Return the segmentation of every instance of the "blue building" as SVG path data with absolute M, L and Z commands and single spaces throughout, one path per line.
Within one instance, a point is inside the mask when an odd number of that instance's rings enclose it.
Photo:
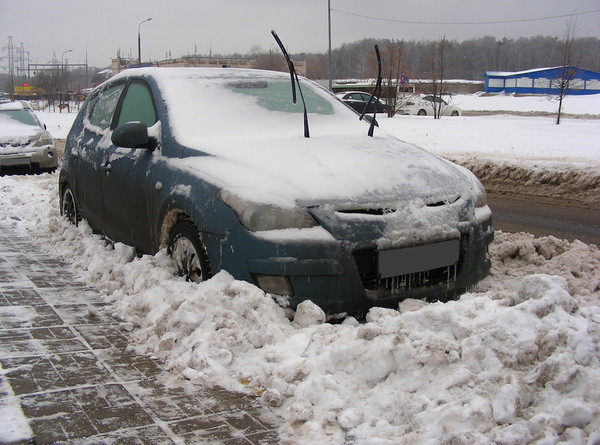
M 559 83 L 562 76 L 563 66 L 558 67 L 542 68 L 516 72 L 503 72 L 487 71 L 485 74 L 485 92 L 492 93 L 543 94 L 559 94 Z M 589 94 L 596 94 L 600 93 L 600 73 L 581 69 L 570 66 L 565 68 L 571 71 L 572 76 L 569 82 L 568 94 L 578 95 Z

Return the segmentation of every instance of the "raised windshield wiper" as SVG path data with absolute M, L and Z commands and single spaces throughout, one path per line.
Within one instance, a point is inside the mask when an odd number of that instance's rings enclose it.
M 304 137 L 308 138 L 310 137 L 306 105 L 302 92 L 297 74 L 293 63 L 284 47 L 284 46 L 277 34 L 273 29 L 271 32 L 276 41 L 280 48 L 287 62 L 290 73 L 292 88 L 292 95 L 293 103 L 296 104 L 296 83 L 303 103 L 304 115 Z
M 382 73 L 381 66 L 381 58 L 378 46 L 376 43 L 375 48 L 378 65 L 378 75 L 376 85 L 370 98 L 361 115 L 360 116 L 359 120 L 363 119 L 368 108 L 374 99 L 377 101 L 374 110 L 373 117 L 370 123 L 369 131 L 368 132 L 368 136 L 373 137 L 374 129 L 375 125 L 378 125 L 376 121 L 377 108 L 377 104 L 379 100 L 381 93 Z

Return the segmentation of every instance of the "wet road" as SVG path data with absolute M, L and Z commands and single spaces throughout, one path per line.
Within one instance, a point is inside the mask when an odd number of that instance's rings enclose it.
M 600 206 L 590 207 L 585 207 L 580 204 L 566 203 L 564 201 L 541 198 L 488 193 L 488 202 L 493 214 L 494 228 L 506 232 L 528 232 L 538 236 L 545 236 L 552 235 L 558 238 L 563 238 L 571 241 L 578 239 L 588 244 L 595 244 L 600 247 Z

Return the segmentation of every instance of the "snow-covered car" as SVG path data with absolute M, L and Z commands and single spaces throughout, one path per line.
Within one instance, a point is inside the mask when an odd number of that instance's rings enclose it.
M 58 158 L 57 151 L 52 137 L 39 120 L 27 102 L 21 101 L 9 101 L 0 103 L 0 170 L 5 171 L 18 169 L 28 171 L 55 171 L 58 165 Z
M 436 110 L 441 110 L 441 116 L 459 116 L 462 114 L 461 110 L 457 106 L 450 104 L 440 97 L 435 97 L 431 95 L 421 97 L 413 97 L 400 101 L 400 104 L 397 110 L 397 114 L 404 115 L 434 116 L 434 105 Z M 441 109 L 437 108 L 441 105 Z
M 371 103 L 366 111 L 368 113 L 372 113 L 376 110 L 378 113 L 382 113 L 386 111 L 386 104 L 380 100 L 375 98 L 371 100 L 371 94 L 358 91 L 349 91 L 351 92 L 340 93 L 337 95 L 344 103 L 352 108 L 359 113 L 362 113 L 369 102 L 370 99 Z
M 256 70 L 197 68 L 145 68 L 125 70 L 94 90 L 84 104 L 69 133 L 59 180 L 61 213 L 75 224 L 84 217 L 92 228 L 109 239 L 134 246 L 139 253 L 153 254 L 166 247 L 182 277 L 199 282 L 224 269 L 237 279 L 249 281 L 293 308 L 308 298 L 330 314 L 359 313 L 373 306 L 397 307 L 399 301 L 408 297 L 442 300 L 450 299 L 484 278 L 491 268 L 486 249 L 493 238 L 491 215 L 481 183 L 467 170 L 376 129 L 375 137 L 368 137 L 368 126 L 333 95 L 315 83 L 299 78 L 307 112 L 305 116 L 300 98 L 294 105 L 289 74 Z

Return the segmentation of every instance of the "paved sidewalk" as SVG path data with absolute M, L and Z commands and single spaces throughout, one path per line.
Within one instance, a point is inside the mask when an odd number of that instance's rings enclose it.
M 160 363 L 147 357 L 137 355 L 127 349 L 127 332 L 122 330 L 120 323 L 102 312 L 103 302 L 96 291 L 76 282 L 66 266 L 41 253 L 31 238 L 17 235 L 10 227 L 0 227 L 0 400 L 20 404 L 34 437 L 16 443 L 147 444 L 200 444 L 207 443 L 230 444 L 278 444 L 274 417 L 261 407 L 258 399 L 216 388 L 199 387 L 179 380 L 170 384 L 170 374 L 161 369 Z M 6 432 L 7 424 L 0 427 L 0 443 L 7 443 Z

